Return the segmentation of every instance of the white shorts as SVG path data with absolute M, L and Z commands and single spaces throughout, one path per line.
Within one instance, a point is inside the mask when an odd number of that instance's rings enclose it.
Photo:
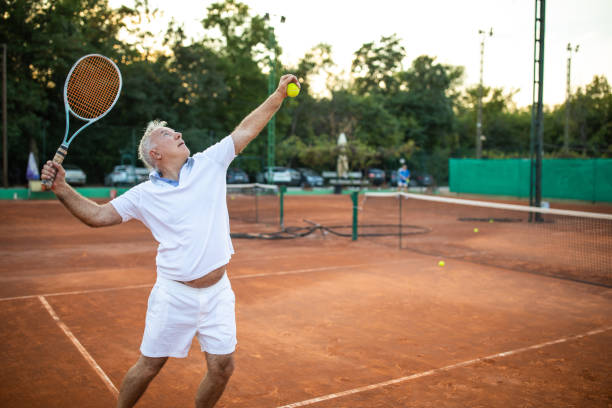
M 229 354 L 235 351 L 236 344 L 235 297 L 228 277 L 226 273 L 215 285 L 205 288 L 193 288 L 179 282 L 159 277 L 151 292 L 148 302 L 145 329 L 140 350 L 144 356 L 153 357 L 175 357 L 182 358 L 187 356 L 194 336 L 197 336 L 202 351 L 212 354 Z

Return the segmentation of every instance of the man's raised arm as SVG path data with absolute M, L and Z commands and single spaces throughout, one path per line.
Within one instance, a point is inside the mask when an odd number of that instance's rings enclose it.
M 48 161 L 43 168 L 41 174 L 41 179 L 48 179 L 55 178 L 51 188 L 62 203 L 73 215 L 87 225 L 93 227 L 100 227 L 118 224 L 122 222 L 122 218 L 114 208 L 112 204 L 108 203 L 101 205 L 84 197 L 65 182 L 65 171 L 61 165 L 51 161 Z
M 241 122 L 231 134 L 234 144 L 236 154 L 239 154 L 248 144 L 252 140 L 259 134 L 273 116 L 279 109 L 285 97 L 287 96 L 286 91 L 287 85 L 292 82 L 299 86 L 298 78 L 293 75 L 288 74 L 281 77 L 277 89 L 266 100 L 247 116 Z

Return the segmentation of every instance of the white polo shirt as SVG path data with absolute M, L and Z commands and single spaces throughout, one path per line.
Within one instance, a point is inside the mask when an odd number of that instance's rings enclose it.
M 148 227 L 159 244 L 156 259 L 158 275 L 168 279 L 179 281 L 189 281 L 203 276 L 215 269 L 228 263 L 234 251 L 230 237 L 229 218 L 226 197 L 226 172 L 229 165 L 236 155 L 233 141 L 230 135 L 206 150 L 190 157 L 180 170 L 178 185 L 174 186 L 160 179 L 156 171 L 151 172 L 149 181 L 141 183 L 110 202 L 125 222 L 133 218 L 140 220 Z

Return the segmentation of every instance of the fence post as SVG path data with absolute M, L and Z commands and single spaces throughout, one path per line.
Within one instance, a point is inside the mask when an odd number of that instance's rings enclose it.
M 352 241 L 356 241 L 358 237 L 358 196 L 359 192 L 354 190 L 351 194 L 352 201 L 353 205 L 353 213 L 352 234 Z
M 284 197 L 286 190 L 286 186 L 282 185 L 284 186 L 280 186 L 280 223 L 281 231 L 284 230 Z

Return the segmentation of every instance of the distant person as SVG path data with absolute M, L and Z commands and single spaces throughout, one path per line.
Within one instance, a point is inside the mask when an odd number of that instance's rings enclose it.
M 140 357 L 127 373 L 123 381 L 118 398 L 118 407 L 133 407 L 169 357 L 185 358 L 195 335 L 205 356 L 208 370 L 197 391 L 195 407 L 213 407 L 221 396 L 234 370 L 234 353 L 236 344 L 235 297 L 225 270 L 234 251 L 230 237 L 226 192 L 226 172 L 231 162 L 261 131 L 283 102 L 288 83 L 299 83 L 294 75 L 283 75 L 274 93 L 244 119 L 230 135 L 204 151 L 191 156 L 182 138 L 182 134 L 170 128 L 162 121 L 153 121 L 149 123 L 141 140 L 139 150 L 140 157 L 151 170 L 149 180 L 138 185 L 106 204 L 100 205 L 80 195 L 65 182 L 65 171 L 61 165 L 48 160 L 42 171 L 42 179 L 55 178 L 52 188 L 58 198 L 73 215 L 89 226 L 98 227 L 114 225 L 136 218 L 148 227 L 159 244 L 157 254 L 157 281 L 150 294 Z
M 399 170 L 398 171 L 398 190 L 401 191 L 406 191 L 407 193 L 409 183 L 410 181 L 410 172 L 408 169 L 406 164 L 403 164 Z

